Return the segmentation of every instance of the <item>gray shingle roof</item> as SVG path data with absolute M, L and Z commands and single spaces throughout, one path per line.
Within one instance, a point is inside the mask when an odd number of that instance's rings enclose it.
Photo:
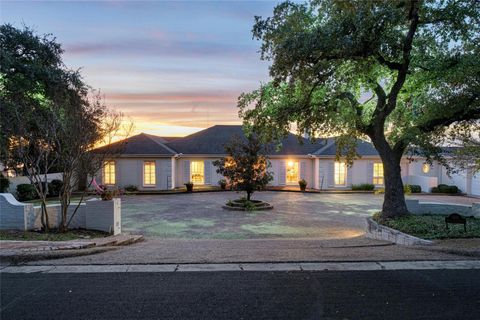
M 234 136 L 245 137 L 241 125 L 216 125 L 214 126 L 166 144 L 171 148 L 183 154 L 225 154 L 225 150 L 224 146 L 229 143 Z M 303 144 L 299 143 L 299 137 L 293 134 L 289 134 L 282 142 L 282 148 L 278 152 L 273 144 L 267 146 L 267 153 L 271 155 L 307 155 L 314 152 L 324 145 L 321 139 L 314 144 L 304 138 L 300 138 Z
M 160 137 L 143 133 L 141 133 L 124 140 L 110 144 L 110 145 L 98 148 L 93 151 L 97 153 L 108 152 L 109 148 L 120 150 L 120 154 L 131 155 L 173 155 L 177 153 L 166 145 L 167 139 Z
M 161 137 L 142 133 L 124 140 L 126 143 L 121 153 L 127 155 L 149 155 L 170 156 L 179 153 L 205 155 L 203 154 L 221 155 L 225 154 L 224 146 L 229 143 L 234 136 L 244 138 L 242 126 L 238 125 L 217 125 L 184 137 Z M 307 139 L 301 138 L 294 134 L 289 134 L 286 138 L 282 140 L 282 147 L 278 152 L 273 144 L 269 144 L 266 148 L 269 155 L 307 155 L 312 154 L 317 155 L 334 156 L 336 153 L 336 146 L 333 138 L 325 139 L 319 139 L 314 143 Z M 358 140 L 357 147 L 358 154 L 362 156 L 371 155 L 379 155 L 372 144 L 364 141 Z M 118 142 L 113 144 L 96 149 L 94 151 L 100 153 L 110 147 L 116 148 L 123 142 Z
M 370 156 L 374 155 L 377 156 L 378 152 L 372 144 L 365 141 L 359 140 L 357 140 L 356 147 L 356 152 L 361 156 Z M 336 155 L 337 147 L 335 143 L 335 139 L 333 138 L 329 138 L 328 141 L 327 145 L 325 147 L 318 150 L 314 153 L 315 155 L 328 156 L 334 156 Z

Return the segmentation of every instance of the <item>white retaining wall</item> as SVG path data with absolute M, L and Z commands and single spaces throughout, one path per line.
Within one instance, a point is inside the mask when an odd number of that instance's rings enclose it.
M 115 234 L 121 233 L 121 199 L 115 198 L 110 201 L 104 201 L 97 199 L 93 199 L 81 204 L 74 216 L 69 228 L 81 228 L 109 232 Z M 41 207 L 26 203 L 18 202 L 10 193 L 0 193 L 0 229 L 33 230 L 38 230 L 42 228 L 41 217 Z M 49 224 L 50 228 L 58 228 L 61 221 L 61 208 L 60 204 L 55 204 L 51 205 L 47 205 L 47 212 L 49 219 Z M 68 207 L 68 220 L 71 217 L 77 205 L 73 204 Z
M 28 204 L 19 202 L 14 198 L 12 194 L 8 193 L 0 193 L 0 229 L 13 229 L 26 230 L 26 217 L 32 214 L 34 210 L 32 204 Z
M 419 200 L 407 199 L 406 202 L 408 211 L 414 214 L 418 215 L 429 214 L 447 216 L 453 213 L 457 213 L 463 216 L 469 217 L 472 216 L 476 217 L 480 217 L 480 203 L 474 203 L 471 205 L 451 204 L 428 202 L 419 202 Z

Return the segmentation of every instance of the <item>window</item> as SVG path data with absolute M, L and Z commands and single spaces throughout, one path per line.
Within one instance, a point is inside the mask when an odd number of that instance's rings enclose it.
M 114 185 L 115 183 L 115 161 L 106 161 L 104 162 L 103 175 L 103 183 L 106 185 Z
M 202 161 L 192 161 L 190 165 L 190 168 L 191 182 L 195 184 L 204 184 L 204 162 Z
M 287 162 L 286 173 L 286 183 L 292 183 L 297 184 L 299 180 L 299 162 L 297 161 L 289 161 Z
M 335 185 L 345 185 L 346 181 L 346 164 L 343 162 L 335 162 L 334 169 L 334 181 Z
M 155 165 L 155 161 L 146 161 L 144 162 L 143 173 L 143 185 L 146 186 L 155 186 L 156 182 Z
M 373 166 L 373 184 L 376 185 L 383 185 L 384 183 L 384 178 L 383 163 L 374 163 Z
M 426 163 L 424 164 L 423 164 L 422 168 L 422 172 L 426 174 L 427 173 L 429 173 L 430 169 L 430 165 Z

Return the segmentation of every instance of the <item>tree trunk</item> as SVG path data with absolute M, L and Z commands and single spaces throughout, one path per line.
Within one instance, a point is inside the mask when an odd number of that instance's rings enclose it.
M 407 214 L 408 210 L 406 206 L 405 198 L 403 188 L 403 184 L 401 176 L 400 158 L 391 155 L 383 160 L 384 172 L 384 178 L 385 190 L 384 201 L 381 214 L 383 218 L 395 218 Z
M 251 197 L 251 191 L 248 191 L 247 189 L 247 200 L 250 201 Z
M 408 214 L 408 210 L 406 205 L 401 174 L 401 168 L 400 164 L 405 148 L 402 143 L 392 149 L 386 139 L 382 130 L 383 126 L 383 122 L 377 123 L 377 129 L 370 137 L 381 158 L 383 163 L 385 192 L 381 215 L 382 219 L 395 218 Z

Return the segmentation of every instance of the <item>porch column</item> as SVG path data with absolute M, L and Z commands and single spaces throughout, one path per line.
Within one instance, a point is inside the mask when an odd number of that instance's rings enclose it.
M 176 158 L 174 155 L 171 159 L 171 189 L 175 189 L 176 185 Z
M 320 161 L 319 163 L 319 158 L 316 157 L 314 160 L 314 168 L 313 173 L 314 171 L 313 184 L 313 188 L 316 189 L 320 189 L 320 172 L 319 167 Z

